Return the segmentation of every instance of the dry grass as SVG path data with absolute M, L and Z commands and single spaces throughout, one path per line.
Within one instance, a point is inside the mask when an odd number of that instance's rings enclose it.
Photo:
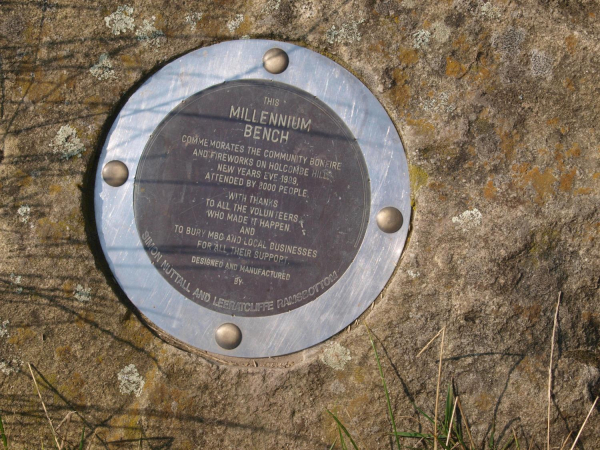
M 44 402 L 41 395 L 37 382 L 35 378 L 30 364 L 27 364 L 38 395 L 45 414 L 50 426 L 54 439 L 56 446 L 58 450 L 62 450 L 62 446 L 59 444 L 55 429 L 49 416 Z
M 559 292 L 555 315 L 554 314 L 554 319 L 552 335 L 551 346 L 550 359 L 548 373 L 548 383 L 547 398 L 548 402 L 547 409 L 547 450 L 550 450 L 550 435 L 551 409 L 552 387 L 553 358 L 555 338 L 555 335 L 558 322 L 558 315 L 562 293 L 563 292 Z
M 76 411 L 70 411 L 62 420 L 56 428 L 55 428 L 49 415 L 44 401 L 40 391 L 38 383 L 34 375 L 31 364 L 28 363 L 28 368 L 36 391 L 40 401 L 40 403 L 50 427 L 52 434 L 56 450 L 64 450 L 67 448 L 65 444 L 67 436 L 65 431 L 59 444 L 59 440 L 58 431 L 63 424 L 69 424 L 72 416 Z M 6 433 L 2 416 L 0 414 L 0 440 L 2 443 L 3 450 L 10 450 L 10 442 L 8 434 Z M 75 448 L 82 450 L 84 449 L 85 439 L 85 428 L 84 426 L 80 440 Z M 41 448 L 44 448 L 43 443 Z
M 374 352 L 387 403 L 389 419 L 392 426 L 392 432 L 399 450 L 401 446 L 399 438 L 412 440 L 415 447 L 436 450 L 440 447 L 445 450 L 477 450 L 464 412 L 459 397 L 455 396 L 451 384 L 448 389 L 445 414 L 442 421 L 439 414 L 440 400 L 439 402 L 446 327 L 444 327 L 418 352 L 417 357 L 421 355 L 434 343 L 436 339 L 440 338 L 439 358 L 435 398 L 435 410 L 432 418 L 414 405 L 419 414 L 430 422 L 432 428 L 430 432 L 398 432 L 383 371 L 375 343 L 367 326 L 368 333 Z M 547 411 L 547 422 L 546 445 L 547 450 L 552 450 L 550 438 L 551 430 L 552 381 L 555 338 L 559 323 L 558 318 L 562 293 L 559 293 L 554 318 L 552 336 L 550 346 L 550 359 L 548 368 Z M 522 450 L 516 432 L 512 429 L 512 437 L 503 443 L 495 441 L 495 424 L 492 424 L 490 437 L 486 447 L 490 450 L 506 450 L 511 449 Z M 348 439 L 354 450 L 360 450 L 351 435 L 338 418 L 328 410 L 338 426 L 338 437 L 331 447 L 331 450 L 338 442 L 343 450 L 349 449 L 344 440 Z M 593 403 L 569 450 L 574 450 L 587 423 L 595 408 L 598 401 L 598 396 Z M 565 449 L 572 435 L 570 432 L 562 443 L 560 450 Z M 534 442 L 532 438 L 529 448 L 533 448 Z M 463 427 L 467 436 L 463 435 Z M 456 414 L 458 408 L 460 415 Z M 466 439 L 468 435 L 468 444 Z

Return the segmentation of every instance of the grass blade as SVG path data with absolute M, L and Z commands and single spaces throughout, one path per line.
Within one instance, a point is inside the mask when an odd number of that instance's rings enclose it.
M 555 338 L 556 331 L 560 304 L 562 292 L 559 292 L 553 326 L 551 346 L 550 359 L 548 371 L 548 379 L 547 398 L 548 402 L 547 409 L 547 450 L 550 450 L 550 429 L 551 415 L 552 393 L 552 378 L 553 358 Z
M 415 406 L 416 410 L 427 419 L 427 420 L 433 424 L 434 424 L 434 419 L 427 414 L 421 409 Z
M 446 447 L 450 444 L 450 440 L 452 432 L 453 421 L 455 416 L 456 408 L 456 400 L 454 400 L 453 405 L 451 416 L 449 424 L 447 428 L 447 432 Z M 451 400 L 449 396 L 448 400 Z
M 503 448 L 502 446 L 502 450 L 508 450 L 512 445 L 515 441 L 515 438 L 512 438 Z
M 0 436 L 5 450 L 8 450 L 8 442 L 6 434 L 4 428 L 3 419 L 2 421 L 2 416 L 0 416 Z
M 450 422 L 452 414 L 452 407 L 454 402 L 453 397 L 452 385 L 453 384 L 449 383 L 446 401 L 445 415 L 444 418 L 443 426 L 445 430 L 449 430 L 450 426 Z
M 560 450 L 563 450 L 567 444 L 568 441 L 572 434 L 572 430 L 567 436 L 563 442 L 562 447 L 561 445 Z
M 460 400 L 457 400 L 457 404 L 461 415 L 461 417 L 464 422 L 467 433 L 468 436 L 471 443 L 471 449 L 475 449 L 476 448 L 468 425 L 468 421 L 462 409 L 462 408 Z
M 389 393 L 385 379 L 383 371 L 374 340 L 373 339 L 369 327 L 365 324 L 369 337 L 371 344 L 375 354 L 377 365 L 384 390 L 388 408 L 388 412 L 390 417 L 393 432 L 395 436 L 398 450 L 401 450 L 401 446 L 399 438 L 397 434 L 397 429 L 392 408 Z
M 438 375 L 437 382 L 435 403 L 434 426 L 434 434 L 435 438 L 434 443 L 434 450 L 437 450 L 438 440 L 438 429 L 437 425 L 438 421 L 439 394 L 441 378 L 442 367 L 443 359 L 443 353 L 445 333 L 445 327 L 443 327 L 441 337 L 440 350 L 438 370 Z
M 434 435 L 415 432 L 397 432 L 396 435 L 402 437 L 415 438 L 428 439 L 432 440 Z
M 343 431 L 349 439 L 353 446 L 355 450 L 359 450 L 358 447 L 354 441 L 350 434 L 345 427 L 337 417 L 331 411 L 327 410 L 327 411 L 332 417 L 335 421 L 340 429 L 341 429 L 340 433 L 340 437 L 342 442 L 343 447 L 346 448 L 345 445 L 341 431 Z
M 31 364 L 28 363 L 28 367 L 38 395 L 43 408 L 45 414 L 50 426 L 54 439 L 57 449 L 60 450 L 61 448 L 60 444 L 59 444 L 55 429 L 49 416 L 44 402 L 41 395 L 38 384 L 34 376 Z
M 338 438 L 336 438 L 333 443 L 329 449 L 329 450 L 333 450 L 334 447 L 338 440 Z M 339 426 L 338 429 L 339 431 Z
M 342 449 L 343 450 L 347 450 L 347 446 L 346 446 L 345 442 L 340 425 L 338 423 L 337 427 L 339 435 L 340 442 Z
M 461 447 L 464 450 L 469 450 L 469 448 L 466 444 L 462 433 L 462 428 L 458 422 L 461 419 L 457 416 L 454 424 L 453 427 L 454 434 L 456 438 L 457 442 Z M 458 398 L 457 396 L 456 400 L 457 406 L 458 404 Z
M 576 437 L 570 450 L 574 450 L 578 440 L 584 428 L 585 427 L 590 416 L 594 410 L 597 402 L 600 397 L 596 397 L 596 398 L 585 419 Z
M 513 428 L 512 432 L 513 430 L 513 435 L 516 446 L 516 450 L 520 450 L 520 445 L 515 432 Z
M 395 436 L 406 438 L 411 438 L 423 440 L 428 441 L 433 441 L 436 437 L 432 434 L 413 432 L 397 432 Z M 444 443 L 445 436 L 441 435 L 437 435 L 438 442 L 442 448 L 446 450 L 450 449 L 450 447 Z M 453 448 L 459 444 L 455 444 Z
M 83 450 L 84 449 L 85 433 L 85 424 L 82 430 L 82 433 L 79 448 L 79 450 Z
M 418 357 L 428 349 L 429 347 L 434 341 L 442 332 L 442 330 L 440 330 L 421 350 L 417 355 L 417 357 Z

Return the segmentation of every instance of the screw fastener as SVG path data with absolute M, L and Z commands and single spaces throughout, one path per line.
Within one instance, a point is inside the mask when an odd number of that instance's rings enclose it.
M 103 167 L 102 172 L 102 176 L 105 182 L 109 185 L 114 187 L 118 187 L 123 185 L 127 181 L 129 173 L 127 166 L 123 162 L 116 160 L 114 160 L 109 162 Z
M 269 72 L 273 74 L 279 74 L 285 71 L 289 64 L 289 58 L 287 53 L 283 50 L 279 48 L 272 48 L 266 52 L 263 57 L 263 67 Z
M 218 345 L 222 348 L 228 350 L 234 349 L 240 345 L 242 338 L 242 334 L 240 329 L 235 324 L 229 323 L 225 323 L 218 327 L 215 333 L 215 339 Z
M 398 231 L 402 226 L 403 222 L 403 218 L 401 212 L 397 208 L 393 207 L 386 207 L 381 209 L 378 213 L 376 217 L 377 224 L 382 231 L 386 233 L 394 233 Z

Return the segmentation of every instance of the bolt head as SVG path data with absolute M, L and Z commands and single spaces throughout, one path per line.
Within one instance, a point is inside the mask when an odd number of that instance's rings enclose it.
M 287 53 L 283 50 L 279 48 L 272 48 L 265 53 L 263 57 L 263 67 L 269 72 L 273 74 L 280 74 L 286 70 L 289 64 L 289 58 Z
M 218 327 L 215 333 L 215 339 L 218 345 L 222 348 L 228 350 L 234 349 L 240 345 L 242 338 L 242 334 L 240 329 L 235 324 L 229 323 L 225 323 Z
M 376 217 L 377 224 L 382 231 L 386 233 L 394 233 L 398 231 L 402 226 L 403 222 L 403 218 L 401 212 L 397 208 L 393 207 L 385 207 L 379 211 Z
M 122 162 L 117 160 L 113 160 L 108 163 L 103 167 L 102 172 L 102 176 L 105 182 L 109 185 L 114 187 L 118 187 L 123 185 L 127 181 L 129 173 L 126 165 Z

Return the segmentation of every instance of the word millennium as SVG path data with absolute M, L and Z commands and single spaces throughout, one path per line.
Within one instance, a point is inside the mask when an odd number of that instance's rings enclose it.
M 247 122 L 256 123 L 269 126 L 262 126 L 246 124 L 244 130 L 244 137 L 251 137 L 256 140 L 264 140 L 275 143 L 287 143 L 289 136 L 289 131 L 280 130 L 272 127 L 284 128 L 309 132 L 311 127 L 311 119 L 307 120 L 301 117 L 287 115 L 275 112 L 263 111 L 238 106 L 237 108 L 232 105 L 230 109 L 230 114 L 229 118 L 235 118 Z

